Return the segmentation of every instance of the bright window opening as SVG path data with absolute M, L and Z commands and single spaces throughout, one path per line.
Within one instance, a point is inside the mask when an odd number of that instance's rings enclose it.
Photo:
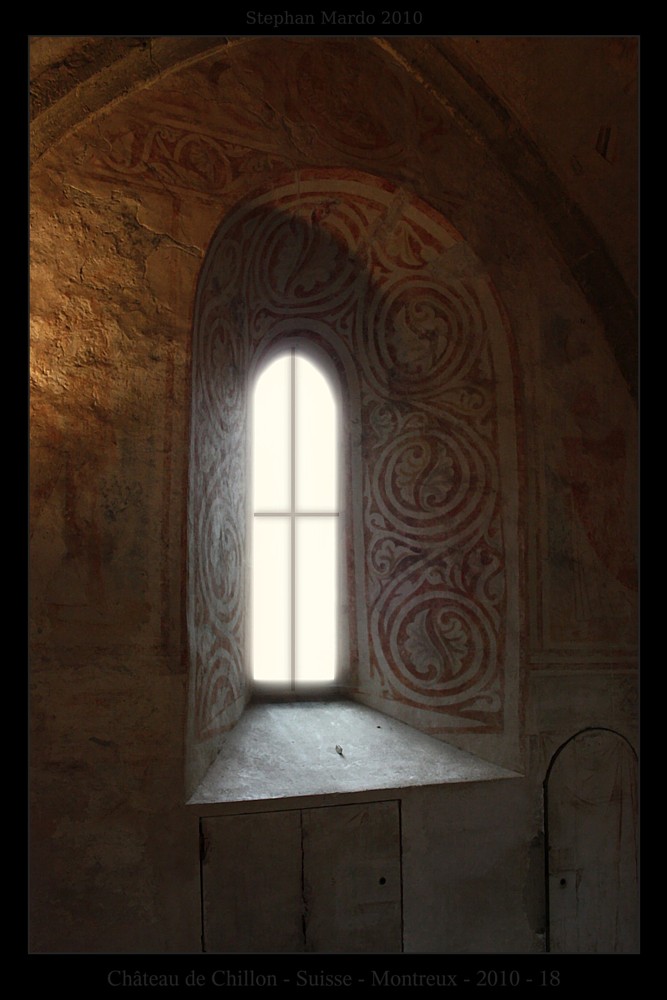
M 253 399 L 252 430 L 253 537 L 252 546 L 252 675 L 257 682 L 269 682 L 294 689 L 301 684 L 334 682 L 337 673 L 339 492 L 338 473 L 338 407 L 327 378 L 312 361 L 294 349 L 269 364 L 257 378 Z

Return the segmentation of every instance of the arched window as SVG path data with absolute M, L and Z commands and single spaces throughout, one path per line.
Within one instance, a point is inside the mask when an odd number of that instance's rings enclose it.
M 450 250 L 464 253 L 467 243 L 436 210 L 382 179 L 347 171 L 312 171 L 306 187 L 300 173 L 230 209 L 210 246 L 199 282 L 193 341 L 187 551 L 187 632 L 192 684 L 188 716 L 188 745 L 193 774 L 200 776 L 250 701 L 253 684 L 252 578 L 257 583 L 254 654 L 256 676 L 268 675 L 288 689 L 301 682 L 297 634 L 302 614 L 292 597 L 297 528 L 269 498 L 252 513 L 252 396 L 265 371 L 292 348 L 317 364 L 333 387 L 338 413 L 338 467 L 344 504 L 339 507 L 337 603 L 322 650 L 302 658 L 313 666 L 338 661 L 340 672 L 325 695 L 354 699 L 444 738 L 451 733 L 472 752 L 484 745 L 498 763 L 520 758 L 521 578 L 520 516 L 525 500 L 521 488 L 512 335 L 493 284 L 478 262 L 449 268 Z M 288 558 L 285 572 L 271 555 L 253 575 L 252 522 L 259 520 Z M 269 404 L 269 441 L 280 409 Z M 324 587 L 318 583 L 310 589 L 324 608 Z M 323 545 L 316 553 L 320 571 L 327 558 Z M 270 457 L 255 464 L 271 470 L 276 456 Z M 289 700 L 312 695 L 302 689 Z
M 338 679 L 339 559 L 340 512 L 339 491 L 339 406 L 331 383 L 320 366 L 301 348 L 293 345 L 288 353 L 280 354 L 261 370 L 255 382 L 251 418 L 251 472 L 252 478 L 251 657 L 253 681 L 295 690 L 305 685 L 334 683 Z

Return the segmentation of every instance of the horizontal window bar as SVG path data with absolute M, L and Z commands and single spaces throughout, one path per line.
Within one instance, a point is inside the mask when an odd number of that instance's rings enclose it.
M 338 517 L 340 512 L 336 511 L 326 512 L 303 512 L 299 511 L 295 512 L 284 512 L 278 511 L 274 512 L 270 511 L 255 511 L 253 516 L 260 517 Z

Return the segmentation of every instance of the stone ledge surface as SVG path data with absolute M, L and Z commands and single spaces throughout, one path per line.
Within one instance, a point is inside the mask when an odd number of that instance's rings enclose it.
M 478 782 L 520 777 L 517 773 L 493 764 L 423 733 L 365 706 L 349 701 L 251 705 L 228 737 L 218 756 L 190 801 L 189 805 L 276 800 L 313 795 L 337 794 L 462 782 Z

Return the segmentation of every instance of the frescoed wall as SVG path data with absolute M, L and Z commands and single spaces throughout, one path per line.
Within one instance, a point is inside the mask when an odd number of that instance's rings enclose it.
M 356 172 L 309 170 L 234 209 L 215 236 L 203 273 L 195 322 L 191 482 L 191 578 L 194 582 L 195 739 L 225 731 L 231 705 L 242 705 L 247 673 L 243 597 L 246 585 L 246 415 L 248 386 L 258 357 L 279 339 L 298 335 L 319 342 L 340 369 L 345 396 L 345 425 L 355 431 L 343 444 L 348 460 L 348 602 L 351 609 L 348 691 L 431 732 L 504 732 L 505 686 L 518 687 L 517 447 L 506 329 L 489 281 L 469 250 L 466 266 L 460 236 L 434 211 L 386 181 Z
M 583 728 L 609 728 L 637 747 L 636 426 L 636 41 L 588 38 L 401 38 L 35 39 L 30 244 L 31 941 L 35 951 L 198 952 L 199 868 L 184 801 L 248 701 L 244 656 L 245 393 L 253 367 L 276 339 L 297 334 L 317 340 L 338 366 L 349 428 L 348 684 L 351 695 L 410 724 L 525 774 L 513 795 L 520 849 L 513 855 L 512 920 L 492 893 L 484 939 L 539 951 L 546 945 L 542 781 L 556 750 Z M 424 828 L 412 860 L 443 871 L 447 843 Z M 432 883 L 428 866 L 414 884 Z

